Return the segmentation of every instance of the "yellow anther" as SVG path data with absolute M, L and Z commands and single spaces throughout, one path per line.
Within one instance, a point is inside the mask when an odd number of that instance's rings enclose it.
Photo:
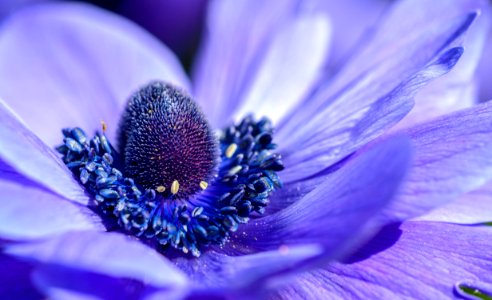
M 233 143 L 231 144 L 227 147 L 227 148 L 225 152 L 225 154 L 227 158 L 231 158 L 234 154 L 236 151 L 238 146 L 236 145 L 238 144 Z
M 105 121 L 101 120 L 101 124 L 103 133 L 105 133 L 107 129 L 107 123 L 106 125 Z
M 179 182 L 176 180 L 174 180 L 171 186 L 171 193 L 174 194 L 174 195 L 178 193 L 179 189 Z
M 165 187 L 161 185 L 162 186 L 158 186 L 156 189 L 157 192 L 162 193 L 167 189 Z
M 204 190 L 208 187 L 208 183 L 205 181 L 201 181 L 200 184 L 199 183 L 201 189 Z
M 236 174 L 242 170 L 242 166 L 238 165 L 236 166 L 235 166 L 229 170 L 228 175 L 231 176 L 235 175 Z

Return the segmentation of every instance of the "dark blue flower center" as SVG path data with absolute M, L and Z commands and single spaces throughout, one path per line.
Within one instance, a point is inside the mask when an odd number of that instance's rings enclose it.
M 120 228 L 163 251 L 170 247 L 198 256 L 203 248 L 209 244 L 224 244 L 230 232 L 235 232 L 240 224 L 248 222 L 250 217 L 263 214 L 273 191 L 282 186 L 276 172 L 284 169 L 280 156 L 274 152 L 273 129 L 269 120 L 265 118 L 257 121 L 251 116 L 246 117 L 238 124 L 227 127 L 215 137 L 205 118 L 191 98 L 172 86 L 155 82 L 143 88 L 131 98 L 120 123 L 119 136 L 120 155 L 107 139 L 104 133 L 98 133 L 90 140 L 80 128 L 63 129 L 64 144 L 56 148 L 62 155 L 65 163 L 95 200 L 95 208 L 105 218 L 116 221 Z
M 172 194 L 177 198 L 183 199 L 193 195 L 212 180 L 217 163 L 218 153 L 217 139 L 214 135 L 206 119 L 196 104 L 190 97 L 174 87 L 160 82 L 155 82 L 143 88 L 133 95 L 129 101 L 120 123 L 119 142 L 119 149 L 123 156 L 125 174 L 131 177 L 145 189 L 153 189 Z

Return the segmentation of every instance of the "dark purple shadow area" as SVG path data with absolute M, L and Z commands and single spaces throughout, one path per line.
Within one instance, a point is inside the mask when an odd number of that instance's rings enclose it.
M 0 277 L 0 299 L 44 299 L 43 295 L 38 292 L 31 283 L 31 271 L 33 270 L 33 266 L 27 263 L 2 253 L 0 253 L 0 264 L 1 268 Z
M 71 268 L 57 265 L 44 265 L 36 270 L 33 278 L 40 290 L 48 292 L 52 288 L 60 289 L 74 294 L 91 296 L 100 299 L 141 299 L 145 296 L 157 290 L 148 286 L 141 282 L 136 280 L 125 278 L 118 278 L 105 275 Z
M 369 258 L 374 255 L 386 250 L 395 244 L 399 239 L 402 233 L 399 227 L 400 227 L 401 223 L 396 223 L 385 226 L 381 229 L 378 234 L 360 248 L 357 252 L 346 258 L 341 262 L 345 264 L 350 264 L 359 262 Z
M 206 8 L 208 3 L 206 0 L 164 0 L 160 1 L 150 0 L 121 0 L 118 10 L 119 13 L 135 22 L 146 29 L 169 47 L 172 51 L 178 55 L 187 70 L 189 70 L 195 53 L 198 47 L 205 21 Z

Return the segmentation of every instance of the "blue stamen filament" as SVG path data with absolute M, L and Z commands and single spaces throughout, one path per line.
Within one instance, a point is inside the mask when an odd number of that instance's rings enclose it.
M 222 246 L 227 240 L 229 233 L 237 230 L 239 224 L 248 222 L 251 215 L 264 213 L 272 192 L 282 186 L 276 172 L 282 170 L 283 166 L 279 155 L 273 152 L 276 146 L 272 141 L 273 128 L 267 118 L 256 121 L 249 115 L 237 125 L 230 126 L 221 132 L 218 143 L 220 156 L 217 174 L 213 180 L 200 182 L 198 192 L 184 199 L 177 197 L 180 181 L 167 187 L 146 188 L 124 174 L 124 160 L 108 140 L 104 133 L 97 133 L 90 141 L 81 128 L 63 129 L 64 144 L 56 148 L 63 156 L 63 160 L 90 194 L 94 196 L 97 211 L 104 216 L 114 219 L 125 232 L 134 235 L 164 251 L 171 247 L 198 257 L 205 246 L 213 244 Z

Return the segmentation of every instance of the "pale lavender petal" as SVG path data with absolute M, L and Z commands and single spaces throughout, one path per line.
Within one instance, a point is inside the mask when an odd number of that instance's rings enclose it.
M 488 54 L 492 52 L 492 25 L 489 29 L 485 47 L 484 51 L 485 55 L 483 55 L 478 67 L 477 75 L 479 84 L 479 100 L 484 101 L 492 100 L 492 84 L 490 84 L 490 78 L 492 78 L 492 56 Z
M 42 238 L 54 234 L 61 233 L 72 230 L 92 230 L 105 231 L 100 219 L 95 213 L 85 206 L 70 202 L 63 198 L 49 191 L 34 187 L 31 187 L 7 181 L 0 180 L 0 204 L 2 208 L 0 211 L 0 238 L 6 240 L 21 240 Z
M 246 88 L 245 95 L 242 95 L 242 102 L 235 113 L 235 119 L 239 120 L 248 114 L 253 113 L 258 117 L 267 116 L 275 124 L 279 122 L 283 116 L 305 98 L 319 78 L 323 70 L 325 61 L 328 55 L 328 49 L 331 32 L 328 20 L 325 15 L 310 13 L 301 13 L 283 27 L 273 38 L 251 82 Z
M 413 46 L 410 44 L 422 42 L 421 38 L 427 35 L 439 35 L 442 26 L 446 27 L 460 17 L 473 12 L 481 13 L 479 10 L 487 6 L 486 0 L 442 0 L 430 3 L 425 0 L 404 0 L 395 2 L 389 7 L 377 28 L 372 34 L 371 38 L 366 40 L 366 44 L 361 46 L 358 52 L 349 60 L 347 64 L 338 76 L 336 81 L 347 80 L 357 74 L 361 74 L 366 70 L 386 59 L 397 52 Z M 421 49 L 424 51 L 433 51 L 430 49 Z M 450 36 L 450 39 L 457 38 Z
M 131 93 L 150 81 L 158 79 L 171 82 L 185 88 L 189 88 L 186 76 L 174 55 L 154 37 L 124 18 L 88 5 L 73 3 L 54 3 L 30 7 L 9 18 L 0 30 L 0 95 L 25 121 L 28 126 L 49 146 L 56 146 L 61 140 L 60 128 L 80 126 L 89 134 L 100 127 L 100 121 L 104 120 L 109 126 L 108 134 L 112 137 L 116 129 L 122 109 Z
M 378 214 L 390 203 L 400 184 L 410 160 L 410 148 L 407 140 L 403 138 L 397 138 L 371 149 L 350 161 L 340 169 L 325 177 L 324 182 L 301 199 L 281 211 L 250 222 L 240 227 L 234 235 L 228 248 L 235 252 L 251 252 L 262 250 L 275 249 L 283 245 L 318 243 L 323 245 L 326 257 L 333 257 L 341 254 L 356 243 L 360 243 L 371 232 L 367 230 L 368 224 L 376 226 L 373 222 Z
M 458 46 L 463 35 L 476 16 L 475 11 L 468 14 L 464 10 L 459 17 L 433 24 L 428 28 L 418 30 L 402 39 L 393 39 L 393 44 L 382 45 L 378 52 L 365 57 L 366 62 L 354 69 L 347 67 L 346 75 L 339 75 L 332 84 L 327 83 L 316 92 L 310 100 L 298 107 L 287 122 L 279 127 L 276 136 L 287 167 L 284 176 L 286 182 L 298 180 L 314 174 L 336 162 L 379 135 L 402 119 L 410 110 L 413 104 L 413 95 L 427 82 L 448 72 L 455 64 L 464 50 Z M 418 28 L 422 25 L 407 14 L 408 21 Z M 384 32 L 389 25 L 397 28 L 399 23 L 392 23 L 380 28 Z
M 408 175 L 402 187 L 397 200 L 393 202 L 386 212 L 386 217 L 391 220 L 401 220 L 421 215 L 436 207 L 457 199 L 463 194 L 478 188 L 492 179 L 492 121 L 492 102 L 482 104 L 469 109 L 460 111 L 403 131 L 399 134 L 407 134 L 411 137 L 415 150 L 415 156 Z
M 444 299 L 457 298 L 456 284 L 467 282 L 477 288 L 492 283 L 492 253 L 489 248 L 492 235 L 492 227 L 470 227 L 443 223 L 421 222 L 406 222 L 400 228 L 393 226 L 387 227 L 372 241 L 346 263 L 333 264 L 323 270 L 308 273 L 298 277 L 293 284 L 277 292 L 273 299 L 311 298 L 315 299 L 322 295 L 327 298 L 342 299 Z
M 489 1 L 477 1 L 476 8 L 480 10 L 480 14 L 477 19 L 470 27 L 465 38 L 463 45 L 465 51 L 453 70 L 432 82 L 418 93 L 415 99 L 415 105 L 411 112 L 399 123 L 393 129 L 411 126 L 441 115 L 465 108 L 470 107 L 479 102 L 478 95 L 476 78 L 475 74 L 481 58 L 487 52 L 483 52 L 484 46 L 491 23 L 492 13 Z
M 265 54 L 264 50 L 271 41 L 274 34 L 293 18 L 299 6 L 298 1 L 292 0 L 282 1 L 241 0 L 237 1 L 211 1 L 209 6 L 203 47 L 200 52 L 194 74 L 194 92 L 197 100 L 201 105 L 212 124 L 217 127 L 221 127 L 232 118 L 232 112 L 237 106 L 244 91 L 244 85 L 254 78 L 258 65 Z
M 14 170 L 39 183 L 63 197 L 83 204 L 87 204 L 89 200 L 81 187 L 76 181 L 70 171 L 65 166 L 56 153 L 45 144 L 30 130 L 21 121 L 4 102 L 0 98 L 0 157 L 3 162 L 11 166 Z
M 478 189 L 460 196 L 458 199 L 447 204 L 439 207 L 424 215 L 417 218 L 415 220 L 430 221 L 436 221 L 463 224 L 475 224 L 492 222 L 492 182 L 490 182 Z
M 35 181 L 32 180 L 23 175 L 13 168 L 10 165 L 0 158 L 0 180 L 10 182 L 14 182 L 14 183 L 28 187 L 43 189 L 48 190 L 45 188 L 40 184 Z
M 72 231 L 43 240 L 26 243 L 10 245 L 6 247 L 5 252 L 29 261 L 40 264 L 52 264 L 113 277 L 134 279 L 156 287 L 181 289 L 187 284 L 185 275 L 174 267 L 166 258 L 153 249 L 146 246 L 134 238 L 115 233 L 88 231 Z
M 333 34 L 332 51 L 327 67 L 329 74 L 336 73 L 343 64 L 347 62 L 357 49 L 363 42 L 367 42 L 366 39 L 371 36 L 371 32 L 383 14 L 391 3 L 391 0 L 357 0 L 329 1 L 319 0 L 314 3 L 316 8 L 328 14 L 333 25 Z

